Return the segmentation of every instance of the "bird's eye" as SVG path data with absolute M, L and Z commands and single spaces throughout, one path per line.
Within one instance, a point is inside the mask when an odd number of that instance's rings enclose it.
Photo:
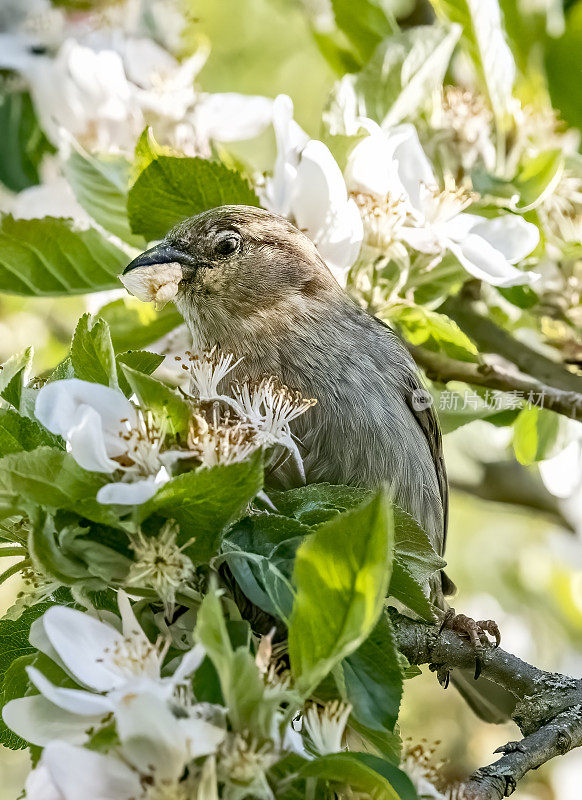
M 230 231 L 221 237 L 216 243 L 214 247 L 215 253 L 220 256 L 227 256 L 232 254 L 238 250 L 241 244 L 241 236 L 235 231 Z

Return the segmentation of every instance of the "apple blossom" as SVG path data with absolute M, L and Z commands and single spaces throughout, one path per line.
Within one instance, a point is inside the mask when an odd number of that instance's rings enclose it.
M 366 209 L 367 199 L 385 204 L 389 198 L 400 207 L 401 212 L 394 235 L 414 249 L 437 257 L 449 250 L 470 274 L 492 285 L 504 287 L 534 282 L 538 277 L 535 273 L 522 271 L 513 266 L 528 255 L 537 245 L 539 238 L 538 228 L 517 215 L 509 214 L 488 218 L 465 212 L 472 199 L 471 194 L 450 186 L 440 189 L 431 165 L 422 149 L 415 128 L 409 124 L 398 126 L 386 133 L 368 120 L 369 136 L 355 146 L 349 156 L 346 172 L 348 187 Z M 387 218 L 386 222 L 392 234 L 395 221 Z
M 266 208 L 287 217 L 309 236 L 316 246 L 320 254 L 340 284 L 345 285 L 348 270 L 353 264 L 358 256 L 363 236 L 362 221 L 356 204 L 347 194 L 345 182 L 340 169 L 328 148 L 322 142 L 310 139 L 293 119 L 293 105 L 289 97 L 281 95 L 276 98 L 273 108 L 273 123 L 277 144 L 277 156 L 272 177 L 268 179 L 264 192 L 263 201 Z

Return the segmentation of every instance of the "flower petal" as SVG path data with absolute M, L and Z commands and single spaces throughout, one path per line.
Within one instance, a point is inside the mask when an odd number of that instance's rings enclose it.
M 448 248 L 457 258 L 465 269 L 472 275 L 494 286 L 507 287 L 532 283 L 540 277 L 534 273 L 521 271 L 512 266 L 505 258 L 502 253 L 497 250 L 488 242 L 480 236 L 471 233 L 461 244 L 448 241 Z
M 64 800 L 85 800 L 92 798 L 103 800 L 128 800 L 142 796 L 141 787 L 138 775 L 125 764 L 116 758 L 83 748 L 75 747 L 64 742 L 52 742 L 44 749 L 43 762 L 46 766 L 55 785 L 62 793 Z
M 108 456 L 101 416 L 94 408 L 87 405 L 76 408 L 75 423 L 69 430 L 67 436 L 71 454 L 77 463 L 83 468 L 90 471 L 105 473 L 110 473 L 116 470 L 119 465 Z
M 35 695 L 10 701 L 2 708 L 2 718 L 8 727 L 28 742 L 38 746 L 45 746 L 51 741 L 58 739 L 77 744 L 83 744 L 87 741 L 88 736 L 85 731 L 98 721 L 101 717 L 81 717 L 77 714 L 71 713 L 57 707 L 42 695 Z
M 367 194 L 381 198 L 385 198 L 388 193 L 395 197 L 404 192 L 397 171 L 398 163 L 394 156 L 397 141 L 389 138 L 379 129 L 357 143 L 349 155 L 345 171 L 346 181 L 350 191 Z
M 110 626 L 95 619 L 87 613 L 62 606 L 53 606 L 46 611 L 43 618 L 46 633 L 52 645 L 67 668 L 81 683 L 98 691 L 108 691 L 123 684 L 124 678 L 121 671 L 117 670 L 110 659 L 103 660 L 106 653 L 115 651 L 122 639 L 121 634 Z
M 172 683 L 176 685 L 180 683 L 187 677 L 197 670 L 205 657 L 205 650 L 202 645 L 198 644 L 183 655 L 178 666 L 171 679 Z
M 421 212 L 423 211 L 421 198 L 422 194 L 421 187 L 437 186 L 437 182 L 431 165 L 421 146 L 416 129 L 412 124 L 402 124 L 390 130 L 389 139 L 396 136 L 398 140 L 394 151 L 394 155 L 398 163 L 398 176 L 414 209 Z
M 25 787 L 25 795 L 28 800 L 64 800 L 63 795 L 53 782 L 49 770 L 41 758 L 40 763 L 29 774 L 26 780 Z
M 103 504 L 132 505 L 140 505 L 153 497 L 162 484 L 158 481 L 156 476 L 151 476 L 147 478 L 133 482 L 115 482 L 109 483 L 100 488 L 96 496 L 97 501 Z
M 264 199 L 266 207 L 270 210 L 285 216 L 289 216 L 294 181 L 296 176 L 296 169 L 299 162 L 299 153 L 309 140 L 307 135 L 293 119 L 293 103 L 287 95 L 279 95 L 272 104 L 273 126 L 277 144 L 277 154 L 272 177 L 267 182 Z
M 515 263 L 520 261 L 532 252 L 538 244 L 540 235 L 537 226 L 524 220 L 521 216 L 513 214 L 506 214 L 492 219 L 481 218 L 478 224 L 473 227 L 472 232 L 485 240 L 501 253 L 508 261 Z
M 133 405 L 118 391 L 104 385 L 77 379 L 67 379 L 48 383 L 41 388 L 36 399 L 35 416 L 49 431 L 67 438 L 70 430 L 76 423 L 76 411 L 81 406 L 89 406 L 95 409 L 101 418 L 104 431 L 108 432 L 112 437 L 125 429 L 120 420 L 127 420 L 132 427 L 137 424 L 137 414 Z M 115 453 L 114 438 L 108 445 L 109 455 L 118 455 L 125 451 L 121 448 Z
M 272 120 L 273 114 L 273 99 L 257 95 L 247 95 L 227 92 L 207 95 L 200 100 L 195 109 L 193 123 L 197 134 L 209 139 L 221 142 L 239 141 L 253 138 L 261 133 Z
M 154 768 L 158 779 L 176 780 L 182 775 L 188 756 L 186 741 L 176 718 L 162 699 L 152 694 L 141 694 L 129 693 L 119 703 L 115 713 L 117 729 L 123 748 L 124 755 L 140 772 L 147 773 Z
M 291 211 L 299 228 L 306 231 L 314 241 L 326 227 L 333 225 L 336 211 L 347 204 L 347 190 L 341 170 L 326 145 L 316 140 L 310 140 L 302 151 L 292 195 Z
M 363 223 L 357 204 L 351 198 L 346 205 L 338 212 L 335 218 L 335 224 L 324 231 L 317 241 L 317 248 L 332 273 L 340 285 L 345 288 L 348 270 L 355 262 L 359 254 L 364 234 Z
M 92 716 L 99 718 L 104 716 L 113 710 L 113 704 L 107 697 L 87 691 L 56 686 L 50 681 L 36 668 L 29 666 L 26 670 L 31 681 L 46 699 L 60 708 L 73 714 L 85 716 Z

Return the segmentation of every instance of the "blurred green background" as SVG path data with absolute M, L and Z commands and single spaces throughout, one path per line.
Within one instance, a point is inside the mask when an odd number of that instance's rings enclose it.
M 533 466 L 529 471 L 514 460 L 507 431 L 476 421 L 446 437 L 446 455 L 452 486 L 450 527 L 447 553 L 448 569 L 459 589 L 454 606 L 478 619 L 493 618 L 500 624 L 505 648 L 542 667 L 582 675 L 582 543 L 558 502 L 545 493 Z M 236 91 L 274 96 L 284 91 L 294 99 L 297 121 L 311 134 L 317 136 L 322 112 L 336 75 L 319 50 L 310 31 L 309 14 L 318 12 L 319 0 L 190 0 L 186 5 L 188 25 L 183 51 L 207 39 L 212 49 L 198 82 L 207 91 Z M 426 740 L 427 749 L 435 747 L 435 761 L 445 761 L 449 777 L 460 777 L 491 760 L 494 748 L 520 735 L 515 726 L 488 726 L 476 719 L 452 688 L 444 692 L 429 671 L 406 684 L 401 725 L 403 739 Z M 558 3 L 553 0 L 509 0 L 504 5 L 508 31 L 515 41 L 535 41 L 534 59 L 528 66 L 532 78 L 545 67 L 552 99 L 570 125 L 582 126 L 582 3 Z M 0 300 L 0 361 L 29 345 L 35 345 L 37 373 L 55 365 L 66 353 L 75 322 L 87 306 L 85 299 L 31 300 L 2 296 Z M 521 800 L 578 800 L 582 794 L 582 751 L 578 750 L 530 775 L 515 794 Z M 0 800 L 16 800 L 28 765 L 23 753 L 0 753 Z M 519 471 L 529 488 L 519 504 L 482 499 L 492 491 L 492 475 L 516 476 Z M 0 606 L 9 606 L 18 588 L 16 577 L 0 588 Z M 263 146 L 273 147 L 266 137 Z

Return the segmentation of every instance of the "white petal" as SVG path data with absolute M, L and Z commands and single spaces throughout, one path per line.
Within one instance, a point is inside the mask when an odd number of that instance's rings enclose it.
M 6 725 L 25 740 L 37 746 L 44 746 L 56 739 L 64 740 L 76 744 L 82 744 L 86 742 L 88 737 L 85 731 L 93 724 L 98 721 L 100 717 L 84 717 L 62 710 L 41 695 L 35 695 L 10 701 L 2 708 L 2 717 Z
M 539 231 L 536 225 L 528 222 L 520 216 L 513 214 L 506 214 L 492 219 L 481 218 L 478 224 L 474 226 L 472 232 L 480 236 L 492 245 L 497 250 L 502 253 L 507 260 L 513 263 L 519 262 L 533 251 L 539 242 Z
M 411 226 L 402 226 L 398 232 L 399 237 L 411 247 L 420 252 L 428 254 L 436 254 L 440 252 L 442 248 L 441 242 L 435 230 L 428 226 L 413 227 Z
M 113 710 L 113 705 L 107 697 L 87 691 L 56 686 L 50 681 L 37 669 L 31 666 L 26 671 L 31 681 L 46 699 L 60 708 L 73 714 L 85 716 L 102 717 Z
M 125 764 L 116 758 L 86 749 L 75 747 L 63 742 L 52 742 L 44 749 L 43 760 L 55 785 L 62 793 L 64 800 L 86 800 L 93 798 L 100 800 L 129 800 L 142 796 L 138 775 Z
M 201 756 L 210 755 L 215 753 L 220 745 L 224 741 L 226 734 L 226 730 L 217 726 L 202 718 L 191 717 L 178 719 L 177 723 L 187 744 L 188 754 L 190 758 L 197 758 Z
M 124 683 L 123 675 L 106 655 L 115 651 L 122 638 L 120 633 L 110 626 L 95 619 L 86 613 L 62 606 L 53 606 L 44 613 L 44 627 L 50 642 L 71 674 L 75 675 L 81 683 L 98 691 L 108 691 Z
M 494 286 L 507 287 L 533 283 L 539 276 L 534 273 L 521 271 L 512 266 L 498 250 L 481 237 L 471 233 L 462 244 L 449 242 L 448 246 L 451 251 L 470 274 Z
M 197 104 L 194 115 L 194 125 L 196 132 L 209 139 L 224 142 L 238 141 L 253 138 L 261 133 L 272 120 L 273 114 L 273 99 L 256 95 L 246 95 L 235 93 L 218 93 L 207 95 Z
M 122 633 L 125 638 L 140 639 L 143 644 L 150 644 L 136 617 L 128 596 L 124 590 L 120 589 L 117 595 L 117 601 L 122 623 Z
M 45 384 L 40 390 L 36 399 L 35 414 L 38 420 L 50 431 L 66 438 L 71 427 L 75 424 L 76 410 L 81 406 L 87 405 L 95 409 L 101 417 L 105 431 L 113 433 L 123 430 L 120 421 L 126 418 L 133 427 L 137 422 L 137 415 L 135 409 L 122 393 L 104 385 L 76 379 L 66 379 Z
M 67 441 L 70 446 L 71 455 L 80 466 L 86 470 L 104 473 L 110 473 L 116 470 L 119 465 L 108 457 L 107 448 L 101 417 L 97 411 L 90 406 L 86 405 L 76 408 L 74 423 L 67 433 Z
M 182 657 L 179 664 L 172 677 L 172 683 L 177 684 L 181 683 L 184 679 L 196 671 L 204 659 L 205 655 L 205 651 L 203 645 L 197 644 Z
M 477 225 L 482 222 L 484 218 L 474 214 L 468 213 L 460 213 L 445 222 L 435 224 L 434 227 L 438 229 L 439 233 L 443 239 L 450 239 L 456 242 L 462 242 L 475 227 Z
M 136 481 L 131 483 L 127 482 L 115 482 L 109 483 L 100 488 L 96 495 L 97 501 L 103 504 L 132 505 L 139 505 L 145 502 L 155 495 L 161 484 L 154 475 L 145 479 Z
M 346 283 L 347 273 L 358 257 L 364 234 L 363 224 L 357 204 L 351 199 L 335 214 L 334 223 L 322 232 L 316 243 L 319 252 L 340 285 L 345 287 Z
M 188 756 L 186 742 L 176 719 L 165 702 L 155 695 L 129 693 L 119 703 L 115 713 L 118 734 L 122 743 L 125 757 L 139 770 L 146 773 L 154 767 L 158 778 L 176 780 L 182 775 Z
M 26 780 L 25 787 L 25 795 L 28 800 L 64 800 L 63 795 L 53 782 L 49 770 L 41 757 L 41 760 L 35 769 L 30 772 Z
M 264 201 L 268 209 L 285 216 L 289 215 L 293 186 L 296 175 L 296 168 L 299 162 L 299 154 L 301 150 L 308 142 L 308 136 L 293 119 L 293 105 L 291 99 L 285 95 L 280 95 L 273 101 L 273 125 L 277 146 L 277 154 L 272 177 L 267 182 Z
M 342 173 L 328 148 L 320 141 L 310 140 L 302 151 L 292 198 L 291 211 L 299 228 L 308 231 L 312 239 L 332 223 L 334 211 L 347 203 L 347 192 Z
M 365 138 L 354 147 L 348 158 L 345 172 L 347 184 L 351 192 L 358 192 L 378 197 L 384 199 L 388 193 L 397 198 L 403 191 L 397 172 L 398 163 L 394 157 L 396 142 L 390 140 L 380 129 Z
M 421 186 L 427 187 L 436 186 L 437 182 L 431 165 L 421 146 L 415 127 L 409 123 L 393 128 L 390 132 L 390 138 L 399 137 L 394 151 L 394 155 L 398 163 L 398 175 L 412 205 L 417 211 L 422 211 L 421 194 Z
M 582 440 L 570 442 L 563 450 L 553 457 L 540 461 L 538 465 L 543 482 L 547 489 L 555 496 L 561 498 L 567 498 L 574 495 L 577 490 L 582 492 Z

